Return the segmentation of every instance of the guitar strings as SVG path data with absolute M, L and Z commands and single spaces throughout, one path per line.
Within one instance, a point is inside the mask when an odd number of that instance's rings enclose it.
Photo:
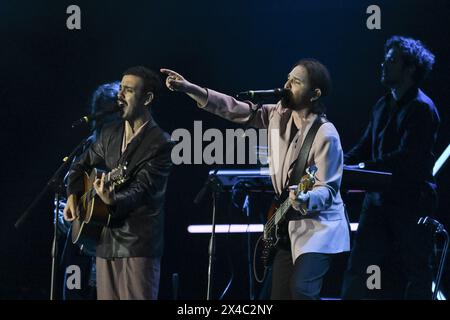
M 264 232 L 271 231 L 275 224 L 275 220 L 276 214 L 279 210 L 283 211 L 287 209 L 286 207 L 290 207 L 290 203 L 288 199 L 287 198 L 282 204 L 269 219 L 266 224 L 264 228 Z M 299 209 L 301 209 L 301 214 L 305 215 L 303 207 Z
M 280 210 L 285 210 L 287 206 L 291 206 L 287 198 L 282 204 L 279 209 L 277 209 L 273 215 L 271 217 L 266 224 L 266 227 L 263 229 L 268 229 L 264 231 L 270 231 L 273 227 L 275 223 L 276 212 L 277 212 Z

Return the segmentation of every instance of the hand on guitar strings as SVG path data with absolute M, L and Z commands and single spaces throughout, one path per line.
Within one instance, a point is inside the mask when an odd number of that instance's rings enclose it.
M 112 205 L 116 202 L 115 195 L 114 187 L 112 184 L 108 186 L 105 186 L 105 173 L 102 173 L 101 179 L 97 178 L 96 178 L 93 184 L 93 188 L 94 187 L 97 194 L 103 202 L 107 205 Z

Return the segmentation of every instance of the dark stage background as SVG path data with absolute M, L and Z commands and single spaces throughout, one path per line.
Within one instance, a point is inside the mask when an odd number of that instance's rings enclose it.
M 328 116 L 338 129 L 345 150 L 355 143 L 367 123 L 370 108 L 385 91 L 379 83 L 384 41 L 390 36 L 396 34 L 416 37 L 424 41 L 436 55 L 437 62 L 429 80 L 423 88 L 439 108 L 442 124 L 435 154 L 440 155 L 449 143 L 450 65 L 449 22 L 450 4 L 447 0 L 425 1 L 353 1 L 347 0 L 325 1 L 68 1 L 9 1 L 0 3 L 0 33 L 2 41 L 0 52 L 1 149 L 0 256 L 0 299 L 47 299 L 49 295 L 50 271 L 50 246 L 52 234 L 52 193 L 45 196 L 21 230 L 15 230 L 13 224 L 41 189 L 65 156 L 89 132 L 83 129 L 71 130 L 70 123 L 87 112 L 90 95 L 99 84 L 120 79 L 122 71 L 130 66 L 140 64 L 156 69 L 167 67 L 178 71 L 192 81 L 230 94 L 249 89 L 262 89 L 282 86 L 292 65 L 301 57 L 314 57 L 327 64 L 333 77 L 334 91 L 328 99 Z M 188 235 L 187 226 L 193 223 L 210 224 L 210 202 L 196 207 L 192 200 L 201 188 L 209 170 L 218 167 L 203 165 L 181 165 L 175 167 L 171 176 L 167 202 L 166 247 L 163 263 L 160 298 L 172 299 L 171 280 L 173 272 L 180 275 L 179 297 L 185 299 L 204 299 L 206 295 L 208 235 Z M 216 282 L 213 297 L 218 298 L 232 273 L 234 277 L 225 299 L 248 299 L 247 254 L 247 240 L 245 234 L 218 237 Z M 203 130 L 215 127 L 223 130 L 237 126 L 196 109 L 192 101 L 184 95 L 166 93 L 154 110 L 155 118 L 164 129 L 170 133 L 177 128 L 193 129 L 193 120 L 203 120 Z M 437 178 L 440 187 L 441 203 L 438 218 L 450 228 L 449 210 L 450 206 L 449 167 L 447 162 Z M 337 296 L 346 256 L 340 258 L 325 283 L 326 296 Z M 66 28 L 66 7 L 76 3 L 81 9 L 81 30 L 71 31 Z M 246 219 L 237 209 L 231 210 L 230 201 L 224 198 L 218 222 L 238 223 Z M 366 26 L 366 7 L 375 3 L 381 7 L 381 30 L 368 30 Z M 252 222 L 258 222 L 265 209 L 262 204 L 267 199 L 259 199 L 251 218 Z M 353 220 L 357 221 L 358 213 L 356 204 L 350 213 Z M 444 275 L 444 289 L 449 287 L 449 275 L 447 271 Z M 254 244 L 256 234 L 249 240 Z

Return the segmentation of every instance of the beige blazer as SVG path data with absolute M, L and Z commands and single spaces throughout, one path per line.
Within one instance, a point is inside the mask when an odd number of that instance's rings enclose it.
M 308 212 L 304 219 L 289 222 L 289 234 L 291 242 L 293 262 L 300 255 L 307 252 L 334 253 L 349 251 L 350 247 L 349 227 L 342 199 L 339 191 L 343 172 L 343 153 L 337 131 L 332 123 L 328 122 L 320 127 L 313 142 L 307 163 L 307 167 L 314 164 L 318 169 L 316 175 L 316 182 L 310 193 Z M 282 108 L 279 102 L 278 104 L 263 105 L 248 124 L 256 128 L 268 128 L 269 166 L 273 185 L 276 193 L 280 194 L 287 185 L 293 167 L 292 163 L 296 161 L 299 152 L 307 133 L 318 115 L 312 114 L 305 120 L 292 141 L 290 143 L 291 130 L 293 123 L 292 110 Z M 251 117 L 251 109 L 255 106 L 249 102 L 239 101 L 230 96 L 208 89 L 208 99 L 205 105 L 200 107 L 223 118 L 242 124 L 246 123 Z

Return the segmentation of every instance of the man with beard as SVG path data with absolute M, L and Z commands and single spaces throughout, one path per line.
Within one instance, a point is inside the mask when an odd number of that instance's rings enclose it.
M 343 165 L 343 154 L 338 133 L 330 122 L 323 121 L 316 134 L 306 162 L 306 167 L 315 165 L 317 169 L 316 181 L 312 190 L 296 195 L 292 190 L 289 194 L 290 202 L 293 208 L 298 211 L 304 206 L 307 214 L 294 221 L 289 221 L 287 232 L 290 239 L 288 246 L 279 246 L 273 260 L 271 299 L 319 299 L 323 279 L 329 268 L 333 254 L 349 250 L 349 234 L 348 223 L 339 190 L 341 181 Z M 247 101 L 243 102 L 213 90 L 203 88 L 188 81 L 176 72 L 166 69 L 160 71 L 167 75 L 166 86 L 171 90 L 184 92 L 197 102 L 199 107 L 231 121 L 259 128 L 268 128 L 268 134 L 271 177 L 276 194 L 280 195 L 288 189 L 290 177 L 299 155 L 299 151 L 309 130 L 318 117 L 322 118 L 324 110 L 321 99 L 329 93 L 331 81 L 328 71 L 324 65 L 313 59 L 303 59 L 298 62 L 288 75 L 285 86 L 288 95 L 276 104 L 266 104 L 259 108 Z
M 96 251 L 97 281 L 97 296 L 98 300 L 113 299 L 157 299 L 160 279 L 160 267 L 163 245 L 164 199 L 171 162 L 171 149 L 173 144 L 168 134 L 161 130 L 152 117 L 149 108 L 158 96 L 162 85 L 158 74 L 142 66 L 130 68 L 124 72 L 118 94 L 118 103 L 121 110 L 122 121 L 104 126 L 96 140 L 72 165 L 68 177 L 68 199 L 64 212 L 65 220 L 72 221 L 77 218 L 76 206 L 82 192 L 82 175 L 98 165 L 104 167 L 109 171 L 121 165 L 127 166 L 126 181 L 116 189 L 105 186 L 105 173 L 94 182 L 95 192 L 108 207 L 110 215 L 108 225 L 103 228 Z
M 373 108 L 369 124 L 364 134 L 357 145 L 345 155 L 345 164 L 357 164 L 362 168 L 392 172 L 392 183 L 384 192 L 368 192 L 365 197 L 354 246 L 350 258 L 344 281 L 342 295 L 344 299 L 363 299 L 367 293 L 367 268 L 372 265 L 380 265 L 392 247 L 399 251 L 403 275 L 407 282 L 404 299 L 431 299 L 432 275 L 429 260 L 431 249 L 431 236 L 417 223 L 420 216 L 432 214 L 436 206 L 436 191 L 432 171 L 435 160 L 433 150 L 440 120 L 437 110 L 432 100 L 420 90 L 419 86 L 430 71 L 434 63 L 434 56 L 420 41 L 409 38 L 394 36 L 385 43 L 385 61 L 381 64 L 382 70 L 381 82 L 389 89 L 388 93 L 377 102 Z

